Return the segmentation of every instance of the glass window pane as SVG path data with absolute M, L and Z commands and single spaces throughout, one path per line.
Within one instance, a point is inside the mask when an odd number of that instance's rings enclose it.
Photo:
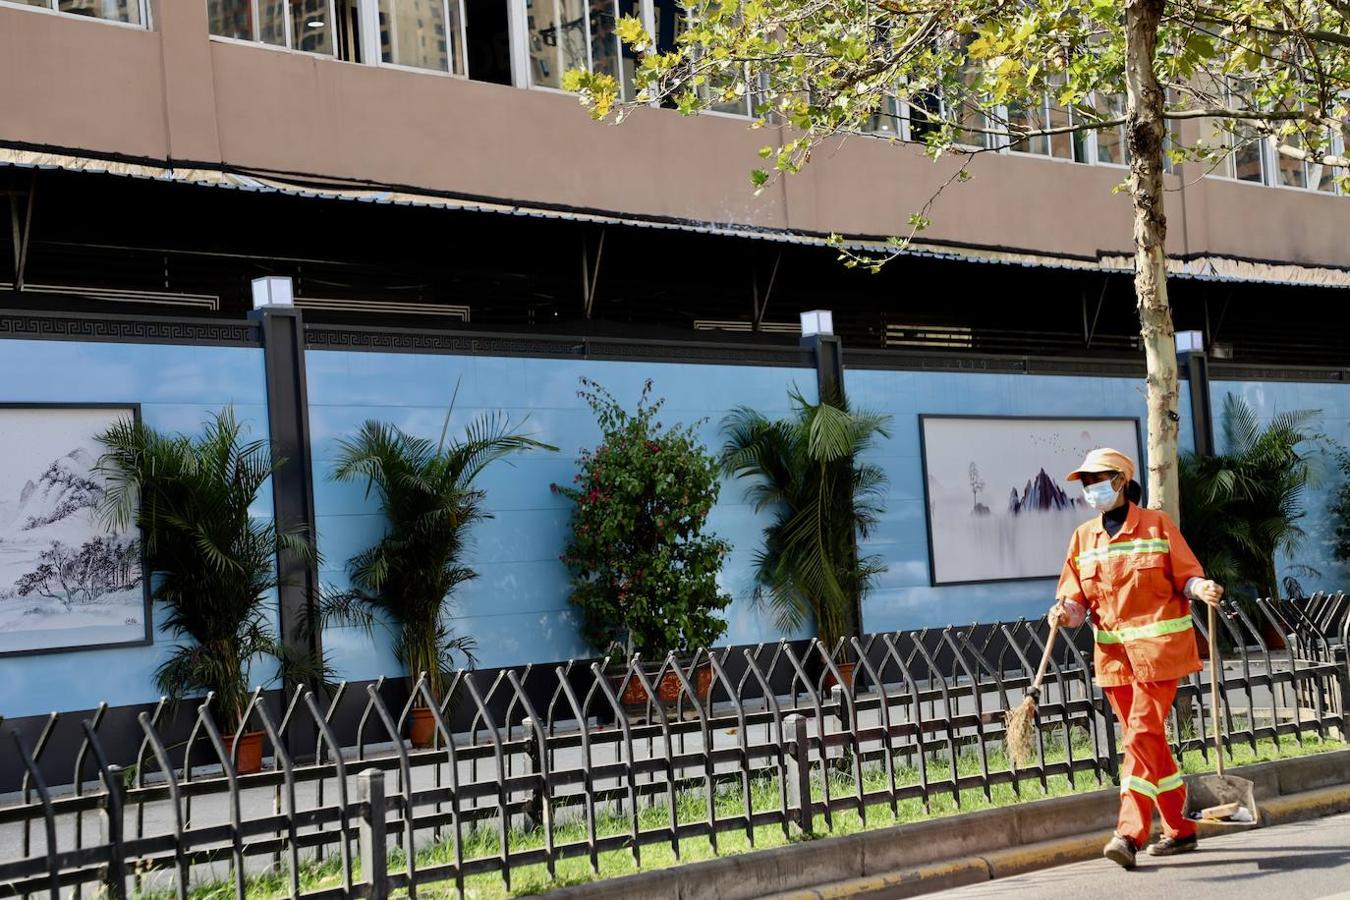
M 1097 130 L 1097 163 L 1125 165 L 1127 161 L 1124 126 L 1118 125 Z M 1124 98 L 1118 95 L 1107 96 L 1095 95 L 1093 103 L 1094 111 L 1101 120 L 1109 121 L 1122 118 L 1124 114 Z
M 599 74 L 606 74 L 618 79 L 619 75 L 620 43 L 616 32 L 618 15 L 615 0 L 591 0 L 589 22 L 591 46 L 592 71 Z
M 1019 105 L 1008 105 L 1008 122 L 1012 130 L 1019 129 L 1033 131 L 1045 129 L 1045 117 L 1043 108 L 1033 109 Z M 1019 152 L 1045 155 L 1049 155 L 1049 142 L 1045 134 L 1013 142 L 1010 148 L 1015 152 Z
M 910 140 L 916 142 L 925 142 L 927 135 L 940 129 L 941 109 L 940 99 L 934 91 L 922 91 L 911 96 L 908 102 L 909 134 Z
M 143 24 L 142 20 L 139 0 L 60 0 L 58 8 L 63 12 L 133 24 Z M 47 2 L 29 4 L 31 5 L 50 6 Z
M 209 32 L 214 35 L 245 40 L 253 40 L 252 25 L 252 0 L 208 0 Z
M 1303 160 L 1294 158 L 1279 152 L 1272 148 L 1275 154 L 1278 173 L 1278 183 L 1283 186 L 1304 188 L 1308 185 L 1305 168 Z M 1284 142 L 1293 147 L 1302 147 L 1302 142 L 1300 136 L 1296 134 L 1288 137 Z
M 329 0 L 290 0 L 291 20 L 291 29 L 293 49 L 322 54 L 333 54 L 332 36 L 334 25 L 330 20 Z
M 443 0 L 379 0 L 382 53 L 384 62 L 398 65 L 443 71 L 448 71 L 448 33 Z
M 588 64 L 587 5 L 585 0 L 558 0 L 562 17 L 561 39 L 559 43 L 561 54 L 561 71 L 558 76 L 573 68 L 587 69 Z
M 278 46 L 286 46 L 286 7 L 285 0 L 259 0 L 259 19 L 260 33 L 258 38 L 261 42 Z
M 526 0 L 527 23 L 529 42 L 531 85 L 560 88 L 562 75 L 559 63 L 559 29 L 558 25 L 559 13 L 557 0 Z
M 862 132 L 883 137 L 899 137 L 901 133 L 900 128 L 900 117 L 897 106 L 898 101 L 892 96 L 887 96 L 882 101 L 878 108 L 862 126 Z
M 1239 127 L 1235 135 L 1234 168 L 1236 177 L 1240 180 L 1259 183 L 1265 183 L 1262 164 L 1261 139 L 1252 129 Z

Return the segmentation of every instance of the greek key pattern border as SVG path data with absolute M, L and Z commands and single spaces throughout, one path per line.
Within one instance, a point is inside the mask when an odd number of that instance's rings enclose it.
M 0 315 L 0 339 L 26 339 L 134 343 L 260 347 L 261 333 L 258 323 L 242 321 L 161 319 L 156 318 L 2 311 Z

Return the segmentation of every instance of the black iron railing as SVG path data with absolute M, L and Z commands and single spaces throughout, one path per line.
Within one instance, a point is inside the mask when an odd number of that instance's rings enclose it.
M 387 703 L 381 682 L 367 684 L 353 743 L 341 746 L 333 718 L 351 687 L 344 684 L 325 696 L 300 688 L 277 709 L 258 691 L 237 734 L 221 735 L 206 701 L 193 712 L 187 736 L 170 740 L 165 703 L 139 717 L 140 749 L 133 759 L 113 761 L 100 734 L 105 707 L 85 720 L 70 784 L 57 789 L 44 780 L 40 763 L 59 717 L 54 714 L 34 740 L 0 734 L 0 766 L 22 766 L 21 790 L 0 804 L 0 895 L 176 893 L 224 879 L 242 898 L 249 878 L 270 871 L 281 895 L 319 897 L 377 897 L 434 883 L 465 890 L 466 879 L 489 873 L 510 885 L 513 872 L 541 865 L 551 878 L 561 861 L 583 857 L 597 871 L 601 855 L 622 851 L 641 866 L 644 849 L 665 844 L 678 857 L 683 839 L 742 835 L 751 846 L 767 832 L 832 831 L 839 816 L 900 815 L 902 804 L 954 809 L 1010 789 L 1016 797 L 1059 776 L 1103 784 L 1117 776 L 1116 728 L 1108 705 L 1091 680 L 1091 629 L 1079 629 L 1057 644 L 1039 708 L 1037 760 L 1027 768 L 1012 768 L 1002 748 L 1004 713 L 1020 702 L 1044 647 L 1045 623 L 1021 621 L 869 635 L 832 648 L 784 643 L 700 652 L 690 660 L 620 665 L 591 660 L 482 673 L 458 671 L 437 703 L 421 680 L 403 705 Z M 1312 735 L 1343 739 L 1350 602 L 1343 593 L 1259 604 L 1223 621 L 1223 723 L 1229 745 Z M 1177 753 L 1209 753 L 1208 674 L 1184 680 L 1171 720 Z M 263 771 L 238 773 L 239 736 L 248 728 L 264 732 Z M 430 705 L 435 731 L 431 747 L 413 748 L 402 736 L 418 705 Z M 1207 639 L 1204 617 L 1196 617 L 1197 639 Z

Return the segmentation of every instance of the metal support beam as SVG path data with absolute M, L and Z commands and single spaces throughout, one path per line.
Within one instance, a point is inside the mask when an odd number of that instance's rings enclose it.
M 816 334 L 800 338 L 800 346 L 811 351 L 815 361 L 819 401 L 841 406 L 846 403 L 842 343 L 839 337 L 833 334 Z M 863 611 L 860 597 L 855 596 L 852 634 L 862 636 Z M 857 558 L 856 535 L 852 553 Z
M 1205 456 L 1214 454 L 1215 448 L 1210 383 L 1207 358 L 1203 352 L 1192 352 L 1186 354 L 1183 361 L 1187 368 L 1195 449 L 1196 455 Z
M 752 330 L 756 332 L 760 331 L 773 290 L 781 261 L 782 253 L 781 249 L 777 251 L 766 289 L 762 297 L 759 295 L 758 284 L 758 267 L 752 258 Z
M 595 295 L 604 248 L 607 229 L 602 228 L 600 234 L 597 250 L 593 265 L 590 260 L 588 242 L 583 234 L 582 259 L 583 297 L 585 319 L 590 320 L 592 316 Z
M 301 529 L 312 541 L 316 538 L 309 420 L 304 355 L 304 329 L 301 311 L 292 307 L 268 307 L 250 312 L 250 318 L 261 323 L 268 408 L 269 434 L 275 455 L 285 460 L 272 479 L 275 523 L 278 531 Z M 316 616 L 317 571 L 309 562 L 289 552 L 278 556 L 281 642 L 291 652 L 318 660 L 322 655 L 322 642 Z M 314 736 L 301 729 L 287 733 L 287 744 L 293 755 L 313 752 Z M 296 684 L 285 684 L 285 696 L 293 696 Z
M 18 203 L 18 193 L 10 194 L 9 201 L 15 260 L 14 285 L 16 290 L 22 291 L 28 251 L 31 242 L 31 233 L 37 175 L 34 171 L 27 196 L 26 210 L 22 227 L 19 220 Z

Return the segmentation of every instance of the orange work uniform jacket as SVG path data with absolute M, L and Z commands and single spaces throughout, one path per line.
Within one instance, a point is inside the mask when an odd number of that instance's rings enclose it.
M 1203 569 L 1173 521 L 1163 512 L 1132 505 L 1121 530 L 1111 538 L 1098 517 L 1078 527 L 1072 536 L 1057 591 L 1058 599 L 1075 601 L 1092 612 L 1095 645 L 1094 662 L 1097 682 L 1104 687 L 1177 679 L 1201 670 L 1188 601 L 1182 592 L 1191 577 L 1204 577 Z

